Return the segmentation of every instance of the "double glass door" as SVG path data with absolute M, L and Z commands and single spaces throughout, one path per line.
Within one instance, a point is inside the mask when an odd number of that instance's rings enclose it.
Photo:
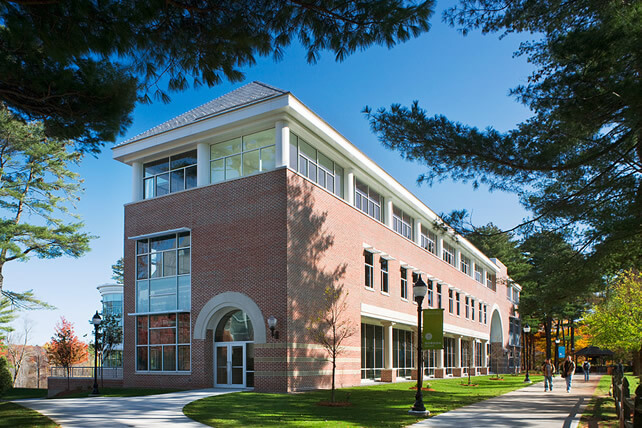
M 226 343 L 215 343 L 215 386 L 220 387 L 246 387 L 246 343 L 240 343 L 228 342 Z

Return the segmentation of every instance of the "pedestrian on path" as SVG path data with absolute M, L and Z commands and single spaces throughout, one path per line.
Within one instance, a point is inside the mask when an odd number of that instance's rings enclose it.
M 553 388 L 552 380 L 553 374 L 555 370 L 553 365 L 550 360 L 550 359 L 547 358 L 544 363 L 542 367 L 542 371 L 544 376 L 545 383 L 544 384 L 545 388 L 545 392 L 549 390 L 549 388 L 551 392 Z
M 575 371 L 576 366 L 572 359 L 571 355 L 568 355 L 566 360 L 563 365 L 562 370 L 562 377 L 565 377 L 566 383 L 567 393 L 570 393 L 572 384 L 572 377 Z
M 585 361 L 582 367 L 583 369 L 585 382 L 588 381 L 589 381 L 590 364 L 587 359 Z

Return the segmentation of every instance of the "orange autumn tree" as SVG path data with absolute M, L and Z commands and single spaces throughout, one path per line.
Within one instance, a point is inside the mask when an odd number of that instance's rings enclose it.
M 54 336 L 52 336 L 51 341 L 44 345 L 50 364 L 62 366 L 66 369 L 67 377 L 67 389 L 70 389 L 70 377 L 71 367 L 75 364 L 83 363 L 88 360 L 88 345 L 80 341 L 75 333 L 73 323 L 69 322 L 62 316 L 60 322 L 56 324 Z

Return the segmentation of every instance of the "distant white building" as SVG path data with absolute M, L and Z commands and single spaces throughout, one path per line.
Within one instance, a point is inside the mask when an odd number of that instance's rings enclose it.
M 120 318 L 121 328 L 123 324 L 123 284 L 111 283 L 107 283 L 99 286 L 97 288 L 101 295 L 102 309 L 102 314 L 103 318 L 108 315 L 111 315 Z M 122 367 L 122 360 L 123 346 L 122 343 L 117 345 L 104 362 L 104 367 Z

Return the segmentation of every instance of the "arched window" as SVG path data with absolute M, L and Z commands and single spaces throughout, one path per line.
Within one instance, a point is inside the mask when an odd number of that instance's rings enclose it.
M 240 310 L 234 310 L 225 315 L 221 320 L 218 325 L 215 332 L 215 341 L 219 342 L 254 341 L 252 322 L 246 313 Z

